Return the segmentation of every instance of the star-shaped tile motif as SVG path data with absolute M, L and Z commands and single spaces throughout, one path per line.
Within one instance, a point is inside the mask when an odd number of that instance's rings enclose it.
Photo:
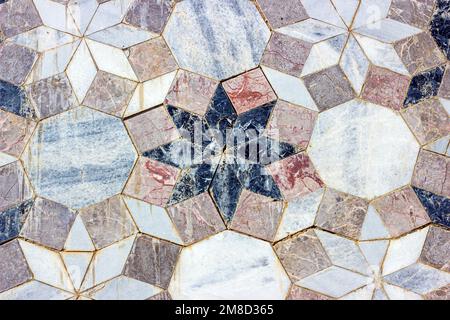
M 181 135 L 180 139 L 144 152 L 143 156 L 171 165 L 182 170 L 181 175 L 167 204 L 172 205 L 196 196 L 206 191 L 210 191 L 223 217 L 228 221 L 232 220 L 241 192 L 246 189 L 258 194 L 275 199 L 281 199 L 282 195 L 273 178 L 265 168 L 265 166 L 296 153 L 295 147 L 287 143 L 277 141 L 264 135 L 271 113 L 277 101 L 267 103 L 240 114 L 236 112 L 223 86 L 220 83 L 207 110 L 203 117 L 168 104 L 167 109 Z

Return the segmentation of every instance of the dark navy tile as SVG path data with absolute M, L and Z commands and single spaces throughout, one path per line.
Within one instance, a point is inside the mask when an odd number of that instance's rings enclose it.
M 431 22 L 431 26 L 430 27 L 432 36 L 433 36 L 437 44 L 447 57 L 447 59 L 450 59 L 450 5 L 450 1 L 446 0 L 438 0 L 435 12 Z
M 172 205 L 186 200 L 196 196 L 207 191 L 210 185 L 215 172 L 216 166 L 209 164 L 205 163 L 188 169 L 182 172 L 182 176 L 175 186 L 171 197 L 167 205 Z
M 411 104 L 415 104 L 423 100 L 437 95 L 441 84 L 445 69 L 444 65 L 436 68 L 426 71 L 413 77 L 410 85 L 408 91 L 407 96 L 404 102 L 404 106 Z
M 185 169 L 197 164 L 201 164 L 203 162 L 202 157 L 202 150 L 200 146 L 197 146 L 188 141 L 184 139 L 180 139 L 164 145 L 152 150 L 146 151 L 143 154 L 144 157 L 150 158 L 158 161 L 178 168 Z
M 257 164 L 253 164 L 243 165 L 241 163 L 239 173 L 239 179 L 246 189 L 258 194 L 278 200 L 282 200 L 282 196 L 280 191 L 272 176 L 270 174 L 262 165 Z
M 20 116 L 29 118 L 34 117 L 34 111 L 27 100 L 25 92 L 21 90 L 18 86 L 11 84 L 11 83 L 0 80 L 0 108 L 4 110 L 9 112 L 14 113 Z
M 18 236 L 29 212 L 33 204 L 33 200 L 30 200 L 23 203 L 12 208 L 10 208 L 0 213 L 0 243 L 8 241 Z
M 270 116 L 273 109 L 275 105 L 275 101 L 267 104 L 244 113 L 240 114 L 237 119 L 234 125 L 234 130 L 238 135 L 240 130 L 242 132 L 246 132 L 249 130 L 253 130 L 258 135 L 262 133 L 266 127 Z
M 419 188 L 413 187 L 415 192 L 422 204 L 425 208 L 431 220 L 435 223 L 450 227 L 450 199 L 427 191 Z

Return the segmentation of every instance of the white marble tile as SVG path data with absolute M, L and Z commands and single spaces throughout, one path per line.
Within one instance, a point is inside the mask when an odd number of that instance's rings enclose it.
M 133 0 L 110 0 L 112 1 L 105 2 L 99 5 L 99 6 L 87 29 L 87 35 L 103 29 L 116 25 L 122 21 L 129 7 Z
M 389 109 L 359 100 L 353 100 L 347 103 L 320 113 L 314 129 L 308 150 L 309 155 L 322 179 L 329 187 L 367 199 L 371 199 L 408 184 L 410 182 L 419 149 L 419 145 L 399 114 Z
M 288 203 L 286 207 L 276 234 L 275 241 L 280 240 L 290 235 L 312 226 L 314 223 L 317 211 L 323 196 L 324 189 L 320 189 L 305 196 L 300 197 Z
M 67 5 L 69 11 L 77 27 L 81 34 L 84 34 L 99 5 L 97 0 L 70 0 Z
M 94 251 L 95 249 L 91 238 L 79 214 L 75 219 L 67 238 L 65 244 L 64 249 L 68 251 Z
M 67 69 L 66 73 L 68 78 L 71 83 L 73 90 L 77 97 L 80 102 L 82 102 L 89 88 L 97 73 L 97 68 L 86 44 L 85 41 L 82 41 L 79 46 L 72 59 Z
M 367 213 L 365 217 L 361 231 L 360 240 L 371 240 L 389 238 L 389 232 L 383 222 L 381 218 L 376 210 L 373 206 L 369 206 Z
M 314 111 L 319 111 L 309 92 L 304 84 L 303 80 L 296 77 L 291 76 L 270 68 L 262 66 L 263 71 L 273 88 L 279 99 L 298 105 L 305 107 Z
M 37 281 L 32 280 L 26 283 L 16 287 L 10 290 L 0 293 L 0 300 L 65 300 L 73 296 L 73 293 L 70 293 Z
M 342 52 L 347 41 L 347 34 L 344 34 L 318 43 L 313 46 L 302 70 L 302 77 L 325 69 L 338 64 Z
M 379 267 L 382 263 L 387 251 L 389 244 L 389 240 L 382 240 L 378 241 L 374 241 L 360 242 L 359 246 L 370 266 Z
M 139 281 L 125 276 L 119 276 L 84 293 L 84 295 L 95 300 L 143 300 L 148 298 L 162 291 L 163 290 L 159 288 L 144 282 Z
M 290 280 L 275 255 L 269 243 L 229 231 L 225 231 L 212 237 L 195 244 L 188 248 L 183 249 L 169 287 L 169 292 L 174 299 L 231 299 L 235 300 L 250 299 L 284 299 L 290 286 Z
M 80 36 L 80 33 L 71 15 L 67 10 L 66 6 L 57 2 L 49 0 L 33 0 L 36 7 L 42 20 L 44 25 L 58 30 Z
M 415 293 L 396 286 L 385 283 L 384 284 L 384 288 L 390 300 L 423 300 L 423 297 L 420 295 Z
M 58 253 L 30 243 L 22 240 L 19 240 L 20 245 L 31 271 L 34 275 L 34 279 L 61 289 L 70 292 L 74 291 L 74 288 L 61 258 Z
M 71 280 L 75 289 L 78 290 L 80 287 L 92 258 L 94 253 L 92 252 L 61 252 L 61 256 L 63 260 Z
M 139 81 L 138 80 L 124 52 L 120 49 L 94 41 L 86 39 L 86 43 L 96 63 L 98 68 L 103 71 L 114 74 L 121 77 L 130 79 L 135 81 Z
M 133 245 L 136 236 L 132 236 L 96 252 L 87 272 L 81 288 L 82 291 L 89 289 L 101 283 L 116 277 L 122 273 L 126 261 Z
M 388 43 L 392 43 L 406 38 L 422 32 L 422 30 L 406 24 L 390 19 L 383 19 L 383 20 L 367 25 L 361 27 L 354 30 L 356 32 L 362 35 L 373 38 L 380 41 Z
M 333 266 L 314 274 L 299 281 L 296 284 L 302 287 L 325 294 L 332 297 L 337 298 L 344 296 L 350 292 L 366 285 L 370 283 L 371 279 L 354 272 L 334 266 Z
M 371 285 L 367 285 L 348 294 L 339 299 L 341 300 L 372 300 L 373 294 L 374 296 L 375 287 L 372 283 Z
M 337 266 L 368 275 L 370 275 L 370 271 L 369 266 L 361 251 L 354 241 L 326 232 L 317 229 L 315 232 L 332 263 Z
M 144 30 L 122 23 L 117 25 L 94 33 L 88 36 L 90 39 L 122 49 L 128 48 L 139 43 L 149 40 L 158 36 L 151 32 Z
M 177 72 L 175 71 L 157 78 L 138 84 L 125 113 L 126 117 L 134 114 L 157 106 L 163 104 Z
M 387 252 L 383 266 L 383 275 L 387 275 L 406 267 L 416 262 L 420 256 L 429 228 L 427 227 L 398 239 L 392 241 Z
M 36 51 L 41 52 L 48 50 L 53 49 L 59 46 L 73 42 L 78 38 L 70 34 L 60 31 L 45 26 L 41 26 L 27 32 L 17 35 L 10 40 L 18 44 L 32 49 Z
M 383 67 L 404 75 L 409 75 L 408 71 L 402 62 L 392 45 L 373 39 L 356 34 L 355 35 L 357 40 L 370 61 L 374 64 L 378 66 Z
M 336 10 L 342 19 L 348 27 L 350 27 L 352 23 L 354 17 L 359 5 L 359 0 L 331 0 L 332 3 L 336 9 Z
M 342 28 L 337 27 L 321 21 L 313 19 L 308 19 L 300 22 L 283 27 L 276 30 L 278 32 L 307 42 L 314 43 L 320 42 L 347 32 L 347 30 Z
M 179 244 L 183 244 L 178 232 L 172 222 L 166 210 L 166 209 L 138 200 L 128 197 L 124 197 L 126 204 L 133 218 L 137 225 L 140 232 L 147 234 Z
M 347 77 L 355 91 L 358 95 L 360 94 L 364 84 L 370 64 L 369 60 L 368 60 L 355 38 L 351 35 L 350 35 L 347 43 L 344 50 L 340 61 L 340 65 L 343 71 Z
M 16 158 L 12 156 L 2 152 L 0 152 L 0 167 L 8 164 L 13 162 L 17 160 Z
M 450 156 L 450 149 L 449 145 L 450 141 L 450 136 L 445 136 L 447 137 L 442 137 L 442 138 L 425 146 L 424 148 L 431 151 L 449 156 Z
M 446 110 L 449 115 L 450 115 L 450 100 L 448 99 L 439 98 L 439 100 L 442 104 Z
M 308 14 L 312 18 L 326 22 L 334 25 L 339 27 L 346 28 L 346 26 L 334 7 L 330 0 L 302 0 L 302 3 Z
M 359 7 L 352 26 L 353 29 L 369 24 L 373 23 L 382 19 L 386 18 L 392 1 L 390 0 L 361 0 L 361 3 Z

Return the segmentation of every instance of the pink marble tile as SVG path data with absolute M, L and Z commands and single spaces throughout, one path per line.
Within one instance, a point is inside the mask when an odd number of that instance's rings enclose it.
M 27 179 L 22 169 L 19 161 L 17 161 L 1 167 L 0 168 L 0 212 L 6 209 L 22 202 L 31 198 L 32 196 L 32 191 L 30 187 Z
M 449 257 L 450 247 L 450 231 L 441 227 L 431 226 L 427 235 L 421 255 L 420 261 L 433 267 L 450 273 L 450 261 Z
M 278 101 L 273 111 L 267 127 L 267 135 L 274 139 L 278 139 L 283 142 L 289 143 L 302 149 L 306 148 L 309 142 L 318 114 L 317 112 L 282 101 Z
M 16 115 L 11 113 L 0 110 L 0 152 L 4 152 L 17 157 L 21 154 L 27 142 L 31 136 L 36 125 L 36 122 Z
M 428 293 L 425 295 L 425 299 L 428 300 L 446 300 L 446 301 L 450 300 L 450 284 L 448 284 L 448 285 Z
M 215 234 L 221 231 L 225 230 L 225 226 L 209 194 L 208 193 L 204 193 L 168 208 L 168 211 L 184 243 L 188 245 L 201 240 L 207 237 Z
M 434 5 L 434 0 L 393 0 L 390 9 L 388 16 L 389 18 L 420 28 L 427 29 L 433 13 Z
M 300 0 L 291 0 L 283 2 L 281 6 L 279 0 L 259 0 L 257 1 L 263 12 L 270 24 L 274 29 L 301 21 L 308 18 L 308 16 Z
M 293 285 L 286 299 L 287 300 L 331 300 L 333 299 L 326 296 L 307 289 L 299 287 L 295 285 Z
M 277 99 L 275 94 L 262 71 L 258 68 L 238 76 L 223 83 L 224 88 L 238 114 L 242 113 L 263 105 Z
M 230 228 L 267 241 L 273 241 L 283 210 L 283 202 L 274 200 L 251 192 L 247 190 L 244 190 L 241 195 Z
M 132 4 L 127 13 L 125 17 L 125 21 L 130 24 L 156 33 L 161 33 L 169 17 L 175 2 L 174 0 L 135 0 Z
M 419 154 L 412 180 L 412 184 L 417 187 L 429 191 L 433 193 L 450 197 L 450 158 L 445 156 L 424 150 L 422 150 Z
M 175 106 L 200 115 L 204 115 L 206 112 L 218 84 L 218 81 L 210 79 L 200 75 L 184 70 L 180 70 L 177 74 L 177 76 L 166 98 L 165 103 Z
M 304 153 L 300 153 L 269 165 L 268 168 L 282 193 L 287 200 L 313 192 L 319 189 L 323 186 L 323 183 L 315 169 L 313 164 L 308 156 Z
M 0 79 L 17 85 L 21 85 L 24 81 L 31 70 L 36 57 L 37 53 L 30 49 L 15 44 L 15 43 L 8 42 L 0 44 Z
M 362 98 L 370 102 L 377 104 L 396 110 L 400 110 L 402 107 L 406 96 L 410 81 L 410 79 L 406 76 L 398 74 L 389 70 L 374 66 L 371 65 L 362 94 Z
M 164 206 L 170 197 L 178 176 L 181 170 L 165 164 L 160 163 L 156 161 L 145 158 L 140 158 L 137 163 L 125 188 L 124 193 L 132 197 L 160 206 Z
M 381 197 L 373 201 L 372 204 L 378 212 L 391 237 L 397 237 L 409 232 L 430 222 L 428 215 L 411 187 L 407 186 L 390 194 Z
M 0 5 L 0 29 L 8 38 L 27 31 L 32 29 L 42 24 L 42 22 L 32 0 L 11 0 L 4 2 Z
M 449 99 L 450 99 L 450 64 L 447 64 L 445 73 L 444 74 L 439 91 L 439 92 L 438 96 L 442 98 Z
M 125 123 L 139 151 L 144 152 L 150 150 L 179 138 L 179 135 L 178 131 L 164 107 L 159 107 L 133 117 L 126 120 Z

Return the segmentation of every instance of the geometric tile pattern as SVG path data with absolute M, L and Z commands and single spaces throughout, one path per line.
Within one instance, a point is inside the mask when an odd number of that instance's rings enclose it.
M 392 300 L 415 299 L 450 300 L 450 65 L 449 0 L 294 0 L 281 4 L 274 0 L 86 0 L 82 1 L 8 0 L 0 2 L 0 299 L 29 299 L 115 300 L 126 299 L 278 299 L 301 300 L 355 299 Z

